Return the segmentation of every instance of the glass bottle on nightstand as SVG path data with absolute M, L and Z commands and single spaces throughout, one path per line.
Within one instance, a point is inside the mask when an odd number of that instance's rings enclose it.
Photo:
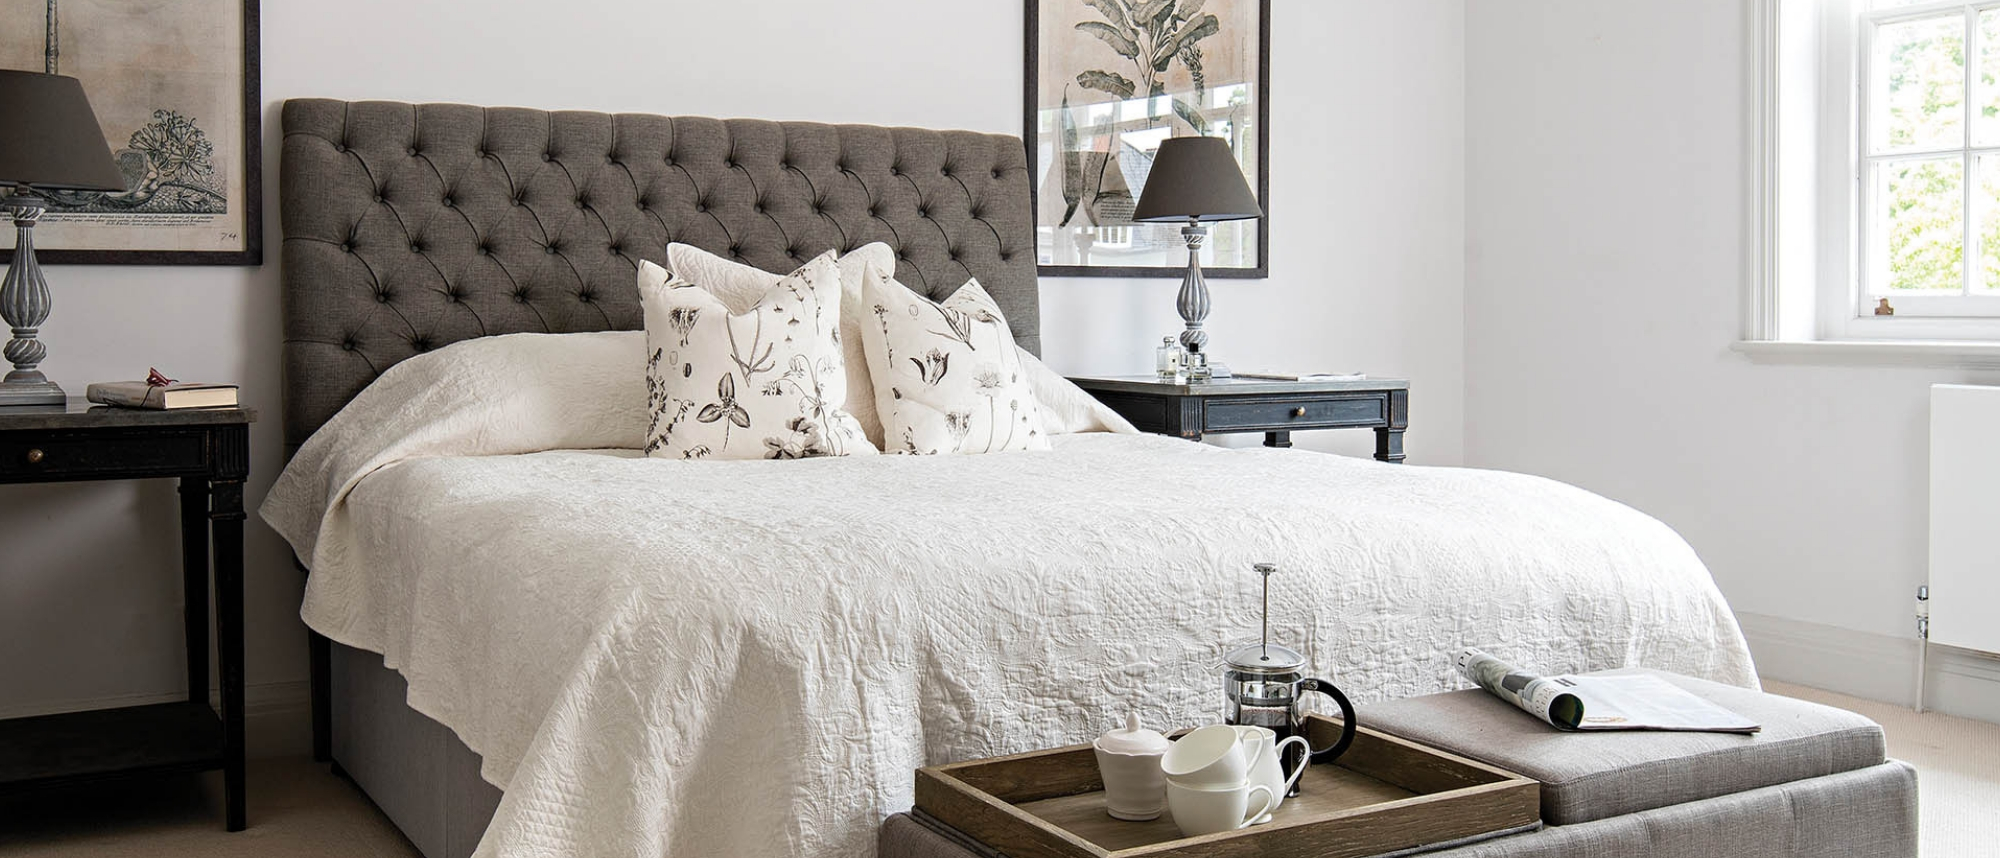
M 1186 352 L 1172 336 L 1163 337 L 1162 343 L 1156 350 L 1156 365 L 1159 378 L 1165 381 L 1174 381 L 1181 378 L 1185 369 Z

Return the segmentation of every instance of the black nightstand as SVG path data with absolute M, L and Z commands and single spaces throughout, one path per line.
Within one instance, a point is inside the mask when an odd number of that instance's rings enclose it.
M 1197 440 L 1208 434 L 1263 432 L 1267 447 L 1289 447 L 1291 431 L 1325 429 L 1374 428 L 1377 440 L 1375 458 L 1387 462 L 1404 461 L 1403 435 L 1408 425 L 1408 381 L 1396 379 L 1369 379 L 1350 381 L 1287 381 L 1241 378 L 1221 379 L 1197 383 L 1163 381 L 1153 376 L 1070 379 L 1142 430 Z
M 102 407 L 72 398 L 66 407 L 0 407 L 0 484 L 178 477 L 179 483 L 188 688 L 186 701 L 14 719 L 0 721 L 0 793 L 129 774 L 223 770 L 226 829 L 245 829 L 243 619 L 243 483 L 248 471 L 248 425 L 256 419 L 255 411 L 241 408 L 162 411 Z M 211 529 L 221 705 L 220 715 L 209 705 L 208 611 Z

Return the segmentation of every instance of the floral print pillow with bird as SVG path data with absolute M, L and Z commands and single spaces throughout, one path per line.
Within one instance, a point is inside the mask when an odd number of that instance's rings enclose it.
M 999 308 L 974 279 L 940 304 L 879 273 L 865 278 L 862 295 L 867 312 L 860 332 L 884 432 L 884 452 L 911 454 L 970 453 L 1049 449 L 1035 396 L 1023 371 L 1016 342 Z
M 834 253 L 828 252 L 781 279 L 750 306 L 732 307 L 720 296 L 651 262 L 642 262 L 637 273 L 647 338 L 648 399 L 651 418 L 645 451 L 652 457 L 691 459 L 791 459 L 877 453 L 854 418 L 843 409 L 847 383 L 838 331 L 842 288 Z

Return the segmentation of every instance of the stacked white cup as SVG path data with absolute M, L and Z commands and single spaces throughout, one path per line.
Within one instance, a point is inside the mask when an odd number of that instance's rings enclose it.
M 1238 732 L 1246 752 L 1254 760 L 1250 772 L 1250 783 L 1265 785 L 1273 791 L 1273 798 L 1270 813 L 1276 813 L 1287 795 L 1302 776 L 1310 760 L 1310 744 L 1304 736 L 1291 736 L 1279 742 L 1274 731 L 1265 727 L 1244 725 L 1233 728 Z M 1289 775 L 1285 774 L 1282 767 L 1282 749 L 1293 743 L 1297 743 L 1301 751 L 1298 762 Z M 1269 821 L 1269 813 L 1255 821 L 1260 824 Z
M 1289 780 L 1279 784 L 1266 783 L 1269 773 L 1278 770 L 1276 755 L 1284 743 L 1274 742 L 1275 734 L 1265 728 L 1212 725 L 1194 730 L 1173 743 L 1162 758 L 1161 766 L 1167 777 L 1168 808 L 1176 825 L 1189 837 L 1234 830 L 1269 821 L 1283 793 L 1304 769 L 1302 764 Z M 1304 744 L 1303 737 L 1290 737 L 1285 742 L 1295 739 Z

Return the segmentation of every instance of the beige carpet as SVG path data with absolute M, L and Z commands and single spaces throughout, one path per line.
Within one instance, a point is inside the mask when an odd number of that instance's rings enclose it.
M 108 782 L 0 800 L 0 856 L 82 858 L 422 858 L 352 783 L 330 774 L 325 766 L 302 759 L 252 760 L 247 773 L 249 829 L 234 834 L 223 831 L 221 778 L 218 773 Z
M 418 853 L 356 788 L 306 760 L 254 760 L 250 767 L 250 829 L 233 835 L 221 831 L 219 775 L 110 783 L 0 801 L 0 858 L 179 858 L 186 855 L 207 858 L 418 858 Z M 1905 708 L 1774 682 L 1768 691 L 1857 711 L 1886 725 L 1890 754 L 1919 768 L 1924 858 L 1987 858 L 2000 855 L 2000 725 L 1930 714 L 1920 716 Z
M 1930 713 L 1919 715 L 1909 708 L 1788 684 L 1766 681 L 1765 691 L 1858 712 L 1884 725 L 1889 756 L 1912 763 L 1919 771 L 1920 832 L 1924 858 L 1993 858 L 2000 855 L 2000 725 Z

